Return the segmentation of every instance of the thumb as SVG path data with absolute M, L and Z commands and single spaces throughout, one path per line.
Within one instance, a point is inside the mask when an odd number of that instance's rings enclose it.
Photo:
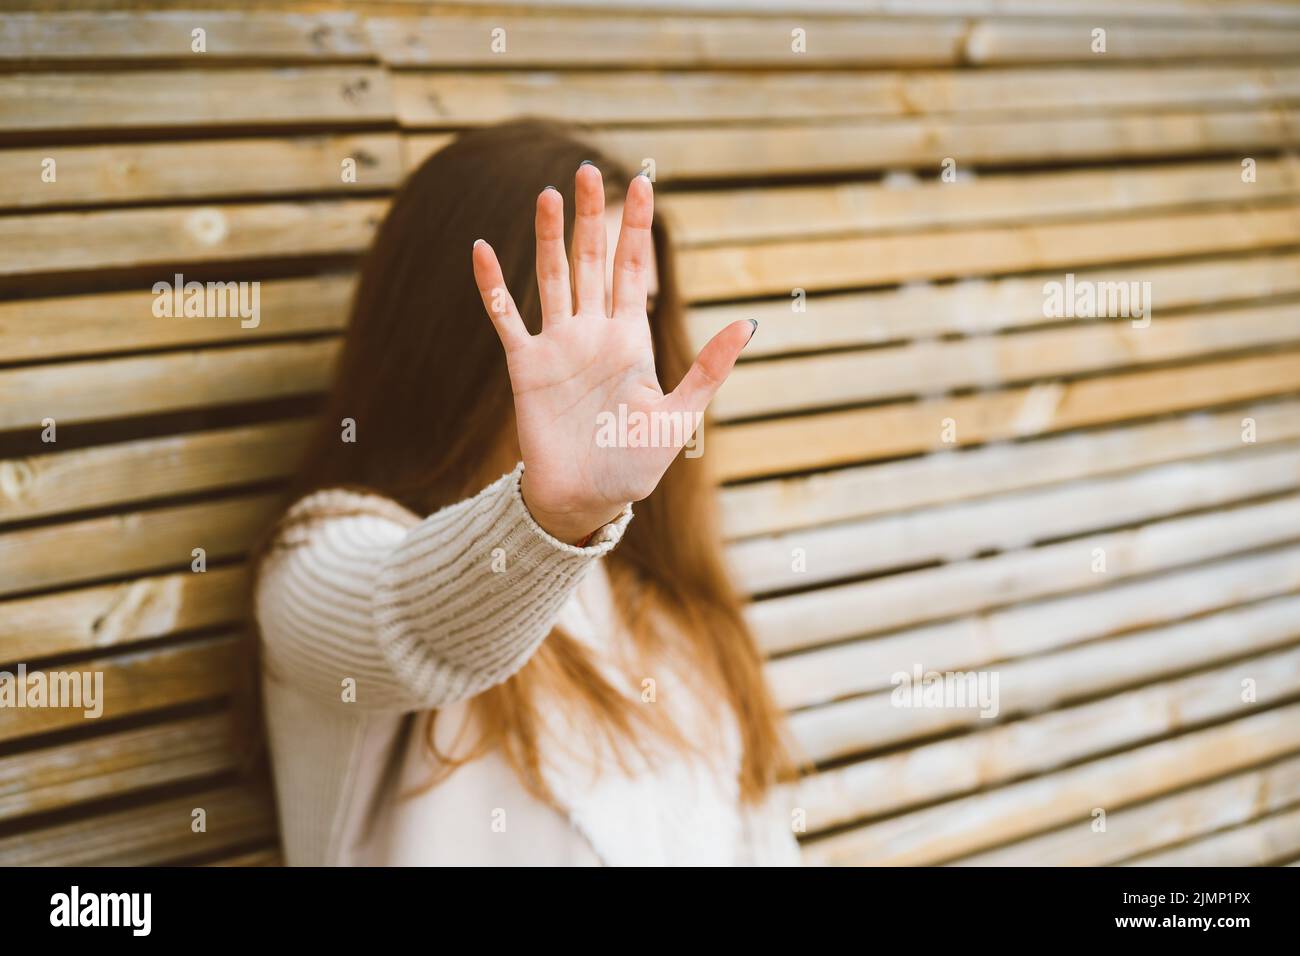
M 694 413 L 703 413 L 728 376 L 741 352 L 757 330 L 758 321 L 750 319 L 733 322 L 719 332 L 703 347 L 692 366 L 675 390 L 666 397 L 670 410 Z

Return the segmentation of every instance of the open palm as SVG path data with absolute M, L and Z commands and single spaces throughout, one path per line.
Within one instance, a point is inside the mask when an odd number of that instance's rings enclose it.
M 652 263 L 653 190 L 649 179 L 638 175 L 629 186 L 613 265 L 612 297 L 606 295 L 606 244 L 603 179 L 595 166 L 586 164 L 576 172 L 573 289 L 565 246 L 563 199 L 549 186 L 538 196 L 536 218 L 536 266 L 543 323 L 540 335 L 529 334 L 505 285 L 496 255 L 484 240 L 474 243 L 473 269 L 486 308 L 505 350 L 514 399 L 519 443 L 524 463 L 523 498 L 540 525 L 561 540 L 578 541 L 620 513 L 628 502 L 642 499 L 652 493 L 751 336 L 755 326 L 742 320 L 728 325 L 706 345 L 681 383 L 666 396 L 657 380 L 647 309 L 648 278 Z M 611 416 L 620 421 L 691 423 L 683 429 L 658 428 L 609 441 Z

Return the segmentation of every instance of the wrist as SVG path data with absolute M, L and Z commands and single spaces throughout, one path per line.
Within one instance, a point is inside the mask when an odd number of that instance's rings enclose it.
M 530 495 L 527 482 L 527 470 L 521 478 L 520 491 L 525 506 L 540 528 L 558 540 L 577 547 L 583 547 L 598 530 L 622 514 L 627 505 L 609 505 L 590 509 L 554 510 L 538 505 Z

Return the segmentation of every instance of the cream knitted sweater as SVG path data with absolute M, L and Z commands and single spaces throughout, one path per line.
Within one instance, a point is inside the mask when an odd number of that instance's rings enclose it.
M 641 687 L 616 666 L 625 648 L 599 558 L 616 546 L 632 516 L 630 507 L 579 549 L 554 539 L 535 523 L 520 497 L 522 464 L 474 497 L 421 519 L 389 499 L 339 490 L 320 491 L 294 504 L 291 514 L 308 520 L 292 525 L 261 567 L 255 603 L 263 644 L 263 688 L 286 860 L 292 865 L 411 864 L 791 864 L 799 859 L 784 795 L 778 791 L 764 808 L 744 808 L 738 798 L 739 743 L 735 728 L 678 681 L 667 663 L 654 672 L 663 699 L 684 727 L 718 735 L 712 761 L 681 755 L 620 770 L 614 754 L 587 744 L 581 728 L 565 725 L 562 707 L 547 719 L 542 748 L 547 783 L 565 814 L 531 797 L 498 753 L 480 756 L 429 788 L 432 760 L 423 741 L 425 712 L 437 708 L 437 739 L 441 752 L 462 757 L 475 736 L 468 700 L 520 671 L 556 624 L 587 645 L 609 680 L 639 701 Z

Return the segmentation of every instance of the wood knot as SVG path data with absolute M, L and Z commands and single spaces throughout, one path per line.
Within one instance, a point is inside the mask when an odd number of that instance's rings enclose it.
M 27 461 L 21 460 L 0 461 L 0 494 L 6 501 L 19 502 L 26 498 L 30 493 L 36 478 L 35 470 Z

